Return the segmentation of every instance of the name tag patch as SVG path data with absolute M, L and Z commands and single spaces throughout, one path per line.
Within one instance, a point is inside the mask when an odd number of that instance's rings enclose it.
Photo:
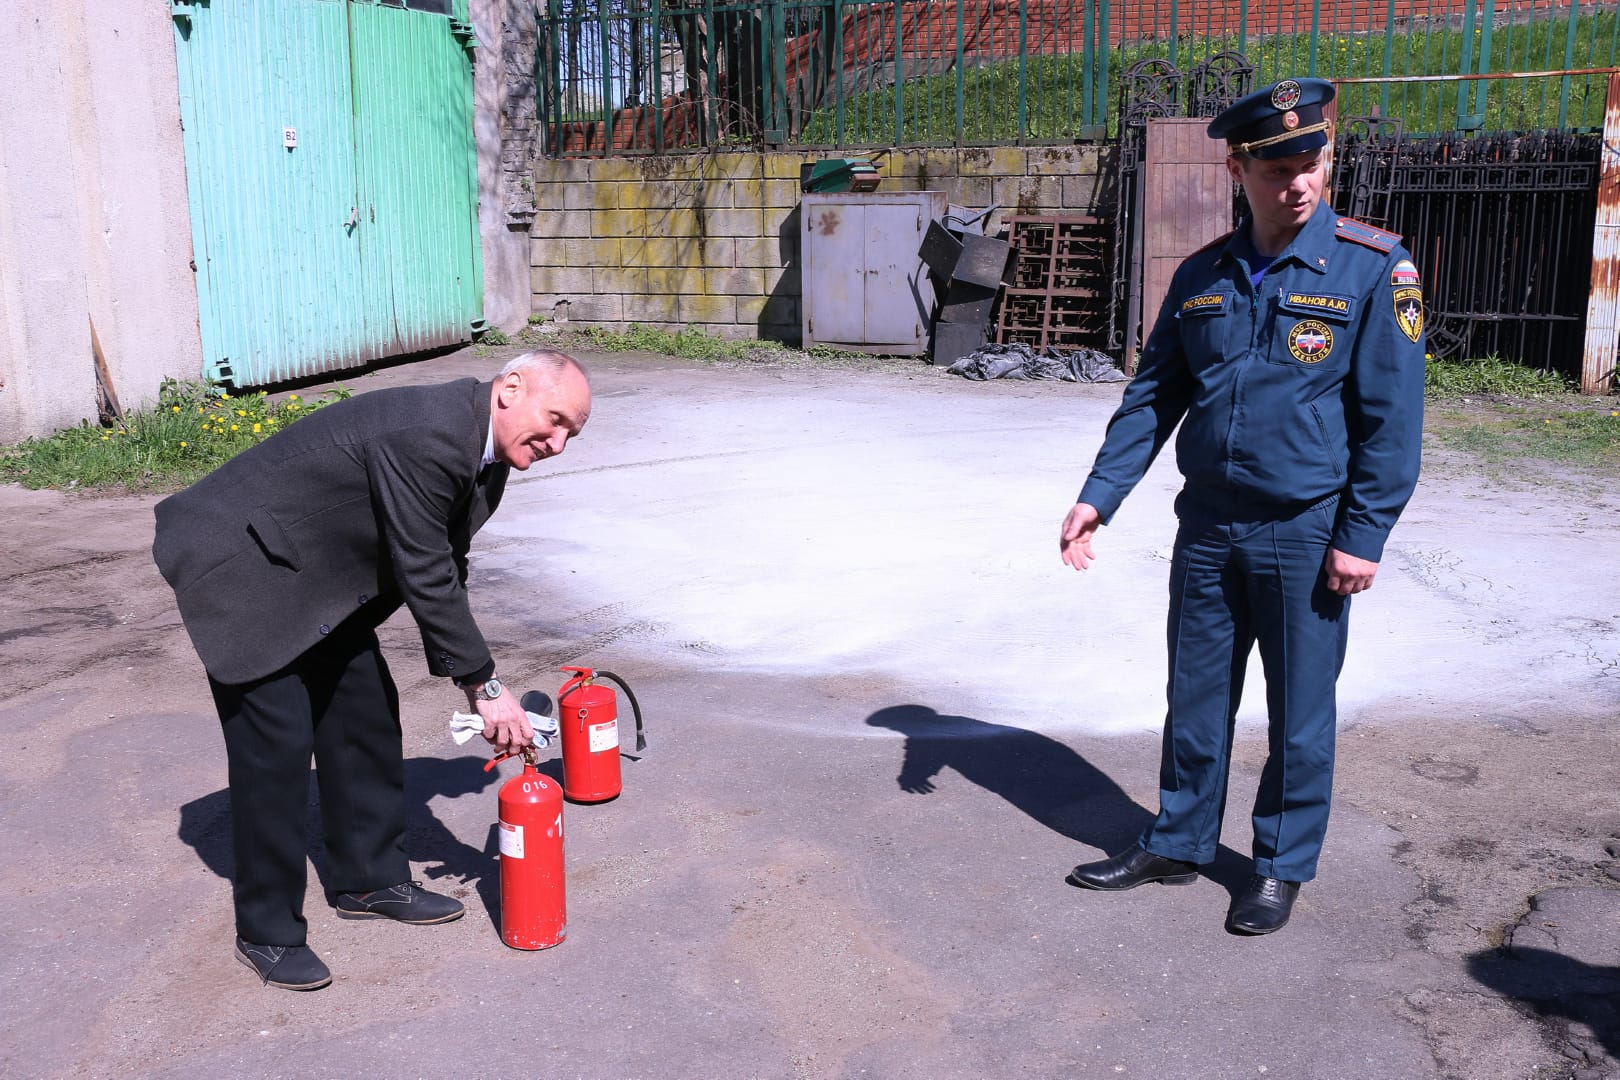
M 1316 364 L 1328 357 L 1333 350 L 1333 330 L 1326 324 L 1316 320 L 1302 320 L 1293 327 L 1288 336 L 1288 347 L 1292 356 L 1301 363 Z
M 1341 320 L 1349 321 L 1352 305 L 1352 298 L 1345 295 L 1288 291 L 1282 294 L 1280 306 L 1285 310 L 1303 313 L 1314 313 Z
M 1224 307 L 1227 295 L 1218 293 L 1210 293 L 1191 297 L 1183 301 L 1180 308 L 1181 315 L 1206 315 L 1220 312 Z

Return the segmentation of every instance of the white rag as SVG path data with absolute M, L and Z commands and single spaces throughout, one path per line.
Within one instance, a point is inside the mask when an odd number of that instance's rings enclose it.
M 449 726 L 451 735 L 457 745 L 463 745 L 474 736 L 484 731 L 484 719 L 477 713 L 468 714 L 457 711 L 452 713 Z M 538 748 L 545 748 L 549 743 L 549 739 L 557 734 L 559 729 L 557 720 L 553 717 L 540 715 L 527 710 L 525 714 L 534 730 L 535 736 L 534 745 Z

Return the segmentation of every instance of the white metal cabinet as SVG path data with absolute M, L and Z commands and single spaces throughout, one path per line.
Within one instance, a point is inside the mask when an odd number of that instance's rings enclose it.
M 802 256 L 802 312 L 804 348 L 818 343 L 874 353 L 917 355 L 926 353 L 935 292 L 918 252 L 929 223 L 947 211 L 945 192 L 922 192 L 806 193 L 801 203 L 800 248 Z

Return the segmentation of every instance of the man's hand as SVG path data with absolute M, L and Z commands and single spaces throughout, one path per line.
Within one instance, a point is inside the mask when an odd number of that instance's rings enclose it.
M 1330 548 L 1324 564 L 1327 588 L 1340 596 L 1347 596 L 1370 589 L 1378 568 L 1377 563 L 1349 555 L 1335 548 Z
M 469 693 L 469 702 L 484 721 L 483 737 L 499 752 L 516 752 L 533 744 L 534 733 L 525 713 L 515 695 L 504 689 L 499 696 L 491 701 Z
M 1095 507 L 1082 502 L 1076 504 L 1069 512 L 1063 522 L 1060 533 L 1060 552 L 1063 562 L 1077 570 L 1085 570 L 1094 559 L 1091 544 L 1092 537 L 1101 523 L 1099 514 Z

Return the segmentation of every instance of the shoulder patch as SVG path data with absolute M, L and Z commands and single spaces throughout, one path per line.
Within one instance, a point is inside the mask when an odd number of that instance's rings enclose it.
M 1191 255 L 1197 255 L 1217 248 L 1222 246 L 1234 235 L 1234 231 L 1228 231 L 1195 250 Z
M 1385 254 L 1389 253 L 1402 239 L 1400 235 L 1353 219 L 1342 217 L 1336 223 L 1336 239 L 1360 244 Z

